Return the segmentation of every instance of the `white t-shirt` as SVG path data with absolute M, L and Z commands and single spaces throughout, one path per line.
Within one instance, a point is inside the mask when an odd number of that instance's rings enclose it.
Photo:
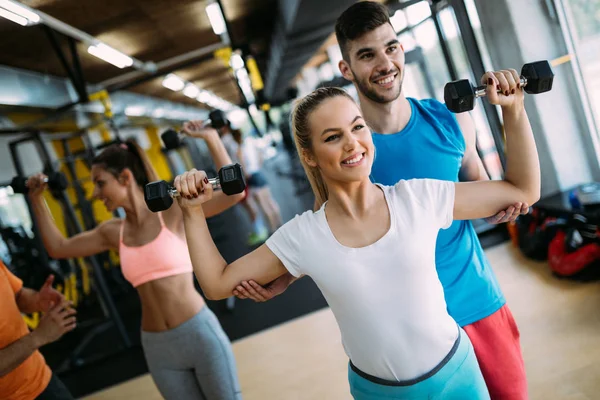
M 427 179 L 399 181 L 395 186 L 380 186 L 384 192 L 390 214 L 390 229 L 381 239 L 364 248 L 349 248 L 338 242 L 330 229 L 325 216 L 325 203 L 318 212 L 308 211 L 288 222 L 273 234 L 266 243 L 269 248 L 282 262 L 292 275 L 297 277 L 303 274 L 310 276 L 321 290 L 337 320 L 346 353 L 354 365 L 364 372 L 382 379 L 397 381 L 413 379 L 431 371 L 450 351 L 458 336 L 457 323 L 448 315 L 443 290 L 435 268 L 435 248 L 438 231 L 449 227 L 453 221 L 454 182 Z

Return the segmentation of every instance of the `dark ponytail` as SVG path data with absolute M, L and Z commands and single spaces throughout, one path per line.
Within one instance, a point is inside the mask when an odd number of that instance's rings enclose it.
M 97 164 L 117 178 L 123 170 L 127 168 L 131 171 L 138 186 L 143 188 L 147 183 L 158 180 L 158 176 L 144 150 L 131 138 L 119 144 L 114 144 L 108 147 L 95 157 L 92 162 L 92 166 Z
M 231 133 L 235 141 L 240 145 L 242 145 L 243 141 L 243 137 L 242 133 L 240 129 L 233 129 L 232 128 Z

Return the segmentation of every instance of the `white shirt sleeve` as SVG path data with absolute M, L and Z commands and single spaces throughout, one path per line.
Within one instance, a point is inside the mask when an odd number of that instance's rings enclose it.
M 431 179 L 412 179 L 405 182 L 416 199 L 428 212 L 432 219 L 440 229 L 446 229 L 450 227 L 453 221 L 453 213 L 455 198 L 455 182 Z M 397 185 L 402 182 L 401 180 Z
M 302 224 L 301 216 L 297 216 L 282 226 L 266 240 L 266 245 L 283 264 L 286 268 L 293 276 L 298 277 L 303 274 L 299 263 L 302 246 L 301 240 L 302 234 L 300 229 Z

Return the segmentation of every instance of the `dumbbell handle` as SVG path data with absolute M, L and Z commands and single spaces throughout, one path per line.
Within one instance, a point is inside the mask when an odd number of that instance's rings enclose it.
M 47 176 L 43 178 L 42 181 L 43 183 L 47 183 L 49 182 L 49 178 Z M 27 185 L 27 184 L 29 180 L 27 179 L 24 180 L 25 185 Z
M 217 189 L 220 188 L 220 183 L 218 178 L 210 178 L 208 179 L 209 183 L 213 186 L 213 189 Z M 173 187 L 169 187 L 168 191 L 169 195 L 173 198 L 179 197 L 180 195 L 178 191 Z
M 475 89 L 475 96 L 476 98 L 483 97 L 486 95 L 486 90 L 487 86 L 480 86 L 476 88 Z M 527 78 L 526 78 L 522 76 L 520 78 L 520 82 L 519 82 L 521 87 L 525 87 L 527 84 Z M 502 94 L 503 94 L 503 92 L 501 89 L 496 92 Z

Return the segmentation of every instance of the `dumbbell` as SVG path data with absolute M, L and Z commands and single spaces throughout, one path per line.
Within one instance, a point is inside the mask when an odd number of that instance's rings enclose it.
M 460 113 L 472 110 L 475 104 L 475 100 L 486 95 L 486 86 L 473 87 L 469 80 L 464 79 L 447 83 L 444 88 L 444 98 L 447 108 L 455 113 Z M 552 88 L 554 74 L 549 62 L 545 60 L 526 64 L 522 67 L 520 81 L 521 85 L 528 94 L 538 94 L 550 91 Z M 501 89 L 498 93 L 502 93 Z
M 173 129 L 168 129 L 160 135 L 164 143 L 167 150 L 171 150 L 179 148 L 181 145 L 181 141 L 186 134 L 177 131 Z M 227 123 L 226 117 L 224 112 L 220 110 L 212 110 L 209 115 L 210 122 L 210 126 L 217 130 L 225 126 Z
M 145 185 L 144 192 L 145 201 L 149 209 L 154 212 L 164 211 L 171 207 L 174 198 L 180 196 L 176 189 L 163 180 L 149 183 Z M 211 183 L 214 189 L 220 188 L 227 195 L 232 195 L 241 193 L 245 190 L 246 186 L 241 166 L 238 163 L 225 166 L 218 171 L 218 178 L 211 178 L 207 180 Z
M 68 186 L 68 181 L 66 177 L 63 173 L 59 172 L 55 172 L 50 174 L 44 180 L 52 190 L 57 190 L 61 191 L 65 190 Z M 10 185 L 15 193 L 23 194 L 27 194 L 29 190 L 27 186 L 27 178 L 19 176 L 15 176 L 12 180 Z

